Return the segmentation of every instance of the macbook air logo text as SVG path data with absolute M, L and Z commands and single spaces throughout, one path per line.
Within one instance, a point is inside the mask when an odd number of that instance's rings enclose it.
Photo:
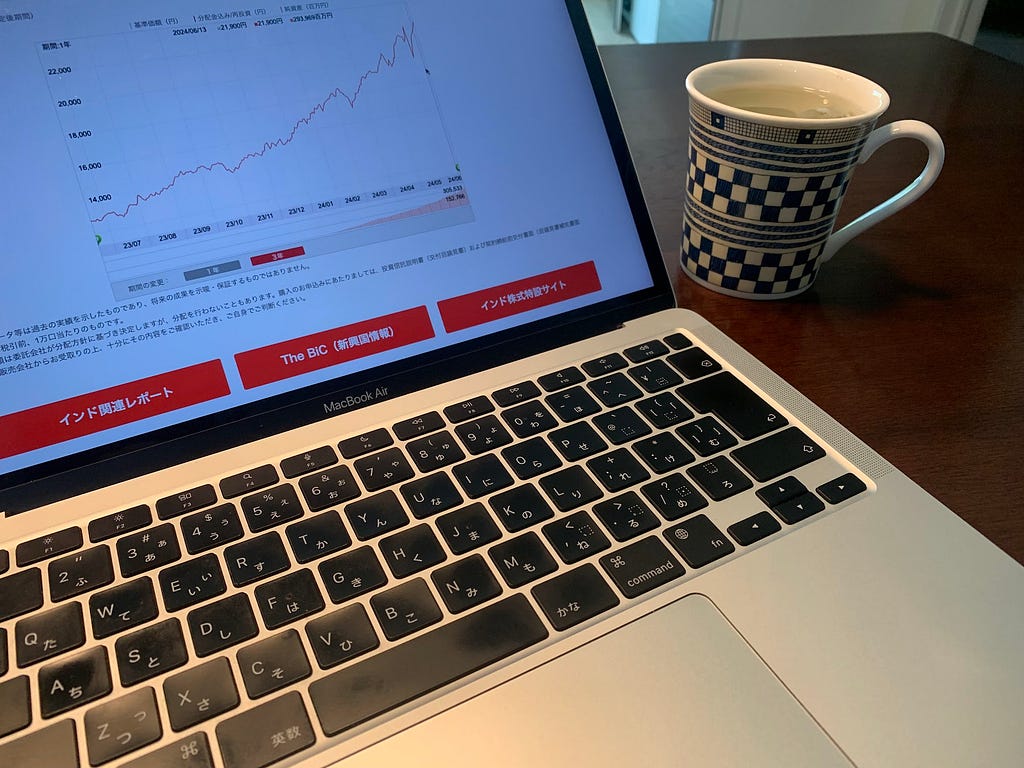
M 350 395 L 342 399 L 324 403 L 324 409 L 327 414 L 331 414 L 343 411 L 378 400 L 388 398 L 388 387 L 378 387 L 374 390 L 367 390 L 360 394 L 356 395 Z

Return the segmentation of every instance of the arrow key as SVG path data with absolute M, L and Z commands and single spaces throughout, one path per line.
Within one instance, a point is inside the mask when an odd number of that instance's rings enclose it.
M 866 490 L 866 486 L 861 480 L 851 473 L 847 473 L 842 476 L 820 486 L 816 490 L 829 504 L 838 504 Z
M 811 493 L 807 493 L 774 507 L 775 513 L 785 522 L 791 525 L 801 521 L 825 509 L 824 503 Z
M 781 525 L 769 512 L 763 511 L 740 521 L 728 527 L 727 531 L 735 540 L 743 546 L 748 546 L 781 530 Z

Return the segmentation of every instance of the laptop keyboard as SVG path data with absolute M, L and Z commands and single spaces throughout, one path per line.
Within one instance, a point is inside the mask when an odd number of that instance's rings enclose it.
M 822 448 L 686 336 L 676 333 L 379 428 L 162 498 L 17 544 L 12 553 L 0 548 L 0 765 L 93 766 L 106 765 L 256 768 L 272 764 L 676 581 L 865 491 L 863 480 L 841 470 L 811 491 L 791 473 L 826 456 Z M 750 503 L 727 505 L 743 493 Z

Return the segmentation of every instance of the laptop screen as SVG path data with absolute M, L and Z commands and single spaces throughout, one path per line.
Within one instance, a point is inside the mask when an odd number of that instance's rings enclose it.
M 0 307 L 0 485 L 31 477 L 30 467 L 81 457 L 102 458 L 146 435 L 150 445 L 168 428 L 188 424 L 211 427 L 217 414 L 247 414 L 333 389 L 367 372 L 471 342 L 651 289 L 655 281 L 637 229 L 605 123 L 566 6 L 549 1 L 414 0 L 377 2 L 336 0 L 268 5 L 227 2 L 79 3 L 0 0 L 0 137 L 0 206 L 4 221 L 5 298 Z M 326 414 L 388 395 L 373 387 L 325 400 Z

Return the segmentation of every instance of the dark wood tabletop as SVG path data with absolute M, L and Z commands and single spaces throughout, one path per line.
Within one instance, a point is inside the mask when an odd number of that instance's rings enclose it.
M 1024 564 L 1024 67 L 934 33 L 799 39 L 614 46 L 600 49 L 679 302 L 709 319 L 1014 558 Z M 938 181 L 920 200 L 853 240 L 826 264 L 811 291 L 787 301 L 757 302 L 721 296 L 698 286 L 681 273 L 678 261 L 687 146 L 686 73 L 705 62 L 738 57 L 794 58 L 853 70 L 881 84 L 890 94 L 891 106 L 878 124 L 910 117 L 930 122 L 944 138 L 947 159 Z M 922 169 L 926 153 L 919 142 L 904 139 L 886 145 L 855 172 L 840 215 L 841 225 L 902 188 Z

